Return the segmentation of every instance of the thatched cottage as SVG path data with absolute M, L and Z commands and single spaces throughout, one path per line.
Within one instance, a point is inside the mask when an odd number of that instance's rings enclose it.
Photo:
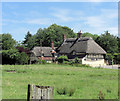
M 60 55 L 58 56 L 62 55 L 66 55 L 68 58 L 69 59 L 75 59 L 73 58 L 78 57 L 82 62 L 82 64 L 87 64 L 95 67 L 97 66 L 101 66 L 105 65 L 104 59 L 104 55 L 106 54 L 105 50 L 100 47 L 91 37 L 81 37 L 81 33 L 82 35 L 81 31 L 80 31 L 77 36 L 77 38 L 66 38 L 65 34 L 63 37 L 64 42 L 63 40 L 63 42 L 56 50 L 56 52 Z
M 35 47 L 31 50 L 30 54 L 31 52 L 30 59 L 30 64 L 36 62 L 38 60 L 45 60 L 50 63 L 53 61 L 55 61 L 56 57 L 56 53 L 54 49 L 54 45 L 52 41 L 51 43 L 51 47 Z

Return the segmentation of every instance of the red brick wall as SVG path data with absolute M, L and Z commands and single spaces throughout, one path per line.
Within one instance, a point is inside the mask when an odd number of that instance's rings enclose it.
M 43 60 L 51 60 L 52 62 L 52 57 L 42 57 L 43 58 L 41 59 L 41 57 L 40 57 L 37 58 Z

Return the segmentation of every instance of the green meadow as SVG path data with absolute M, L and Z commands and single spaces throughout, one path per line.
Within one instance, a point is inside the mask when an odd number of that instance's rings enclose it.
M 101 96 L 105 99 L 117 99 L 118 97 L 118 70 L 112 69 L 91 68 L 89 67 L 77 67 L 69 65 L 48 64 L 47 64 L 38 65 L 3 65 L 2 68 L 2 98 L 5 99 L 27 99 L 27 90 L 28 84 L 33 84 L 43 86 L 53 86 L 54 88 L 54 99 L 99 99 L 99 97 Z M 100 95 L 100 91 L 102 94 Z M 67 93 L 62 93 L 65 92 Z

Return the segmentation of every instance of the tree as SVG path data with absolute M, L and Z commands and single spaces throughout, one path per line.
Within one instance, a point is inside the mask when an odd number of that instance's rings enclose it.
M 21 47 L 21 46 L 25 48 L 25 47 L 31 50 L 34 46 L 39 46 L 37 45 L 37 41 L 36 41 L 37 39 L 36 39 L 36 35 L 31 36 L 29 33 L 26 35 L 25 40 L 22 43 L 24 46 L 21 45 L 18 45 L 18 47 Z M 24 46 L 26 46 L 24 47 Z
M 120 37 L 117 37 L 118 45 L 118 50 L 120 54 Z
M 28 31 L 25 37 L 25 41 L 24 39 L 23 44 L 27 44 L 27 43 L 32 36 L 32 34 Z
M 16 42 L 12 37 L 10 34 L 2 34 L 2 48 L 3 50 L 7 50 L 15 48 Z
M 14 64 L 18 61 L 16 61 L 16 57 L 17 57 L 19 53 L 17 49 L 12 49 L 8 50 L 2 50 L 2 64 Z
M 0 50 L 2 50 L 2 34 L 0 34 Z
M 21 54 L 20 52 L 16 58 L 16 63 L 24 65 L 24 64 L 28 64 L 29 58 L 29 57 L 25 52 L 21 52 Z
M 51 45 L 51 41 L 53 41 L 55 46 L 58 46 L 62 43 L 63 39 L 63 35 L 64 33 L 67 37 L 71 38 L 72 36 L 72 38 L 76 37 L 76 33 L 72 32 L 74 31 L 69 28 L 65 26 L 55 25 L 57 24 L 53 24 L 50 26 L 46 29 L 47 28 L 41 29 L 39 29 L 36 34 L 37 41 L 37 45 L 41 46 L 40 45 L 40 39 L 42 43 L 42 46 L 50 46 Z
M 112 35 L 107 31 L 104 32 L 106 33 L 99 35 L 101 36 L 97 37 L 96 42 L 108 53 L 117 53 L 118 51 L 118 44 L 117 37 L 113 35 Z
M 20 52 L 16 49 L 12 49 L 8 50 L 2 50 L 2 64 L 17 64 L 15 63 L 20 64 L 27 64 L 29 60 L 29 56 L 24 52 Z
M 81 35 L 84 37 L 90 37 L 94 40 L 96 40 L 98 36 L 99 35 L 95 34 L 94 35 L 88 32 L 84 33 Z

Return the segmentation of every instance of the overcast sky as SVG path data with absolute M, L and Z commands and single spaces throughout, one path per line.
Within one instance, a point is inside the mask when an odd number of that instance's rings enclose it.
M 66 26 L 70 27 L 75 32 L 77 32 L 81 30 L 84 32 L 89 32 L 93 34 L 97 34 L 99 35 L 105 31 L 107 30 L 112 34 L 117 36 L 118 32 L 118 3 L 116 2 L 2 2 L 2 33 L 8 33 L 12 34 L 13 38 L 17 40 L 17 41 L 22 40 L 23 40 L 27 32 L 28 31 L 29 31 L 33 34 L 35 34 L 39 28 L 46 28 L 52 24 L 55 23 L 59 25 Z M 92 1 L 97 1 L 95 0 L 89 0 Z M 103 0 L 98 0 L 101 1 Z

